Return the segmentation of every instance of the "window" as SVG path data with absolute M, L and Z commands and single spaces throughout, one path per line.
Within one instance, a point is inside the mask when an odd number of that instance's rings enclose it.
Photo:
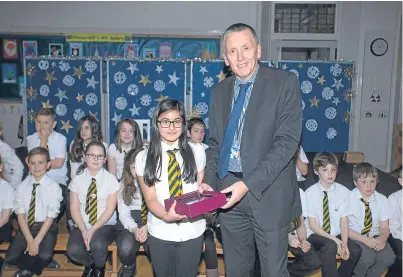
M 273 59 L 284 60 L 292 60 L 296 61 L 307 60 L 327 60 L 325 61 L 337 60 L 337 41 L 318 41 L 296 40 L 272 40 L 272 48 L 271 56 Z

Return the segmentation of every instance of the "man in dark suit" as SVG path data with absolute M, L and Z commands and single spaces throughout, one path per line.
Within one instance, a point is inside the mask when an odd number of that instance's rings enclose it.
M 222 39 L 223 52 L 226 65 L 229 65 L 234 74 L 216 85 L 212 91 L 209 119 L 209 147 L 206 151 L 207 161 L 204 183 L 200 185 L 202 190 L 215 189 L 231 195 L 220 216 L 220 220 L 224 251 L 224 258 L 227 277 L 252 277 L 256 251 L 258 253 L 262 277 L 287 277 L 288 225 L 291 220 L 301 215 L 301 206 L 296 176 L 294 157 L 301 134 L 302 121 L 301 100 L 299 85 L 296 75 L 277 69 L 260 66 L 261 48 L 254 30 L 248 25 L 239 23 L 231 26 L 224 33 Z

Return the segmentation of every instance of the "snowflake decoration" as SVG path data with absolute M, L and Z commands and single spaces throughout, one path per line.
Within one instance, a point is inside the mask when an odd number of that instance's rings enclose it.
M 201 102 L 196 105 L 196 109 L 199 110 L 200 114 L 202 115 L 206 115 L 208 112 L 208 106 L 205 102 Z
M 85 63 L 85 67 L 86 71 L 90 72 L 90 73 L 94 72 L 97 68 L 97 63 L 94 61 L 90 60 Z
M 160 80 L 158 80 L 154 82 L 154 88 L 157 92 L 161 92 L 165 90 L 165 85 L 164 81 Z
M 116 84 L 122 84 L 126 81 L 126 77 L 125 73 L 124 73 L 120 71 L 119 71 L 115 73 L 114 76 L 114 80 Z
M 77 121 L 79 121 L 83 116 L 84 118 L 85 114 L 83 110 L 81 109 L 76 109 L 73 114 L 73 118 Z
M 94 93 L 90 93 L 86 95 L 85 99 L 86 103 L 90 106 L 93 106 L 97 104 L 98 100 L 97 95 Z
M 301 84 L 301 91 L 305 94 L 307 94 L 311 92 L 312 90 L 312 83 L 309 81 L 303 81 Z
M 342 68 L 340 64 L 335 64 L 333 65 L 332 65 L 330 69 L 330 73 L 335 77 L 340 75 L 342 72 Z
M 130 84 L 127 89 L 128 94 L 132 96 L 136 96 L 137 95 L 139 90 L 138 86 L 134 84 Z
M 206 126 L 206 129 L 209 129 L 209 117 L 207 117 L 203 120 Z
M 33 101 L 31 100 L 36 100 L 37 94 L 36 89 L 33 88 L 33 87 L 29 87 L 31 88 L 26 89 L 26 94 L 27 100 Z
M 59 69 L 63 72 L 67 72 L 70 68 L 70 67 L 69 63 L 62 61 L 60 61 L 59 64 Z
M 332 89 L 329 87 L 325 87 L 322 92 L 322 96 L 325 100 L 329 100 L 332 99 L 333 95 L 334 97 L 334 93 L 333 89 Z
M 65 84 L 67 86 L 73 86 L 75 82 L 75 79 L 70 75 L 65 75 L 65 77 L 63 79 L 63 84 Z
M 47 97 L 50 91 L 49 87 L 46 85 L 42 85 L 40 88 L 40 95 L 46 97 Z
M 298 78 L 299 78 L 299 74 L 297 70 L 296 69 L 293 69 L 289 70 L 289 72 L 294 73 L 297 77 Z
M 316 79 L 318 77 L 319 73 L 319 69 L 315 66 L 312 66 L 308 68 L 307 73 L 308 77 L 312 79 Z
M 308 131 L 313 132 L 317 130 L 318 126 L 318 125 L 317 121 L 313 119 L 310 119 L 306 121 L 305 126 Z
M 149 119 L 150 117 L 152 119 L 154 115 L 155 109 L 155 107 L 151 107 L 148 112 Z
M 346 78 L 350 80 L 350 78 L 351 80 L 354 74 L 353 69 L 354 68 L 350 67 L 348 68 L 347 68 L 344 70 Z
M 335 108 L 334 107 L 330 107 L 326 109 L 325 112 L 325 116 L 329 119 L 331 120 L 335 118 L 337 114 L 337 112 Z
M 46 60 L 40 60 L 38 63 L 38 67 L 42 70 L 47 70 L 49 67 L 49 62 Z
M 301 98 L 302 110 L 306 109 L 305 108 L 305 103 Z
M 55 111 L 58 116 L 65 116 L 67 113 L 67 109 L 66 105 L 62 104 L 58 104 L 56 107 Z
M 115 107 L 120 110 L 124 110 L 127 106 L 127 101 L 125 97 L 118 97 L 115 101 Z
M 141 99 L 141 104 L 144 106 L 148 106 L 150 105 L 152 101 L 152 97 L 148 94 L 143 95 L 140 99 Z
M 212 87 L 214 83 L 214 79 L 211 77 L 205 77 L 203 82 L 204 86 L 210 88 L 208 87 Z
M 329 140 L 334 139 L 337 135 L 337 131 L 333 128 L 331 127 L 327 130 L 326 135 Z

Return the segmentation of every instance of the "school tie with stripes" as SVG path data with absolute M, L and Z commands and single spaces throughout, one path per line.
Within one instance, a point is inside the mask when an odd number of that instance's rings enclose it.
M 178 150 L 179 149 L 175 149 L 173 150 L 168 150 L 167 152 L 169 156 L 168 173 L 168 180 L 170 196 L 171 198 L 179 196 L 183 194 L 182 182 L 181 171 L 178 163 L 176 159 L 175 154 Z
M 372 215 L 371 210 L 369 206 L 369 202 L 365 201 L 362 197 L 360 200 L 365 204 L 365 213 L 364 224 L 364 228 L 361 232 L 362 235 L 366 235 L 368 234 L 372 227 Z
M 330 224 L 329 204 L 328 201 L 328 194 L 325 190 L 324 192 L 323 203 L 323 230 L 328 233 L 330 234 L 331 227 Z
M 92 177 L 92 181 L 87 193 L 86 207 L 85 211 L 86 213 L 89 217 L 89 222 L 92 226 L 96 223 L 97 219 L 97 196 L 96 179 Z
M 39 185 L 39 183 L 34 183 L 32 193 L 31 200 L 29 208 L 28 219 L 28 226 L 30 226 L 34 225 L 35 221 L 35 210 L 36 196 L 36 192 L 37 188 Z
M 148 211 L 149 211 L 147 206 L 144 197 L 142 198 L 141 209 L 141 219 L 143 224 L 146 225 L 147 223 L 147 219 Z

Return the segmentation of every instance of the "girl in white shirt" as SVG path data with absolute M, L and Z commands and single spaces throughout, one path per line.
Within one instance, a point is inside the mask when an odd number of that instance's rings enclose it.
M 14 206 L 13 204 L 14 196 L 14 188 L 6 181 L 5 174 L 4 165 L 0 156 L 0 192 L 1 190 L 0 199 L 0 244 L 4 242 L 10 242 L 12 235 L 12 229 L 11 222 L 9 221 L 12 210 Z M 0 258 L 0 269 L 2 264 L 2 258 Z
M 123 265 L 123 270 L 120 277 L 134 276 L 136 272 L 136 261 L 137 253 L 142 243 L 147 251 L 146 241 L 147 239 L 147 217 L 148 211 L 145 205 L 142 206 L 143 200 L 141 192 L 136 179 L 135 164 L 135 160 L 137 155 L 143 148 L 138 149 L 133 149 L 126 155 L 123 172 L 123 177 L 120 183 L 121 186 L 118 195 L 118 204 L 119 220 L 116 226 L 117 236 L 116 241 L 119 259 Z
M 84 265 L 85 269 L 82 276 L 94 276 L 99 277 L 104 276 L 105 265 L 108 252 L 108 247 L 115 239 L 116 210 L 117 200 L 118 183 L 115 176 L 106 171 L 103 167 L 106 160 L 106 150 L 102 143 L 93 141 L 86 147 L 84 159 L 85 163 L 78 169 L 76 177 L 72 181 L 69 186 L 70 192 L 70 206 L 72 218 L 76 226 L 70 234 L 67 246 L 67 253 L 72 260 Z
M 174 99 L 165 99 L 157 105 L 152 122 L 152 135 L 149 148 L 139 153 L 136 159 L 136 171 L 142 192 L 150 212 L 147 219 L 147 226 L 149 234 L 147 241 L 149 247 L 153 268 L 157 277 L 169 276 L 174 277 L 195 277 L 198 272 L 198 267 L 202 251 L 203 237 L 206 226 L 205 220 L 200 218 L 188 218 L 175 212 L 176 201 L 167 213 L 164 204 L 165 199 L 198 190 L 204 171 L 206 155 L 203 147 L 199 144 L 188 144 L 186 136 L 185 110 L 183 104 Z
M 115 132 L 114 143 L 109 146 L 108 151 L 108 171 L 114 175 L 115 175 L 119 182 L 122 179 L 123 167 L 125 155 L 132 149 L 139 148 L 143 147 L 143 143 L 139 127 L 135 120 L 131 119 L 122 119 L 117 125 Z

